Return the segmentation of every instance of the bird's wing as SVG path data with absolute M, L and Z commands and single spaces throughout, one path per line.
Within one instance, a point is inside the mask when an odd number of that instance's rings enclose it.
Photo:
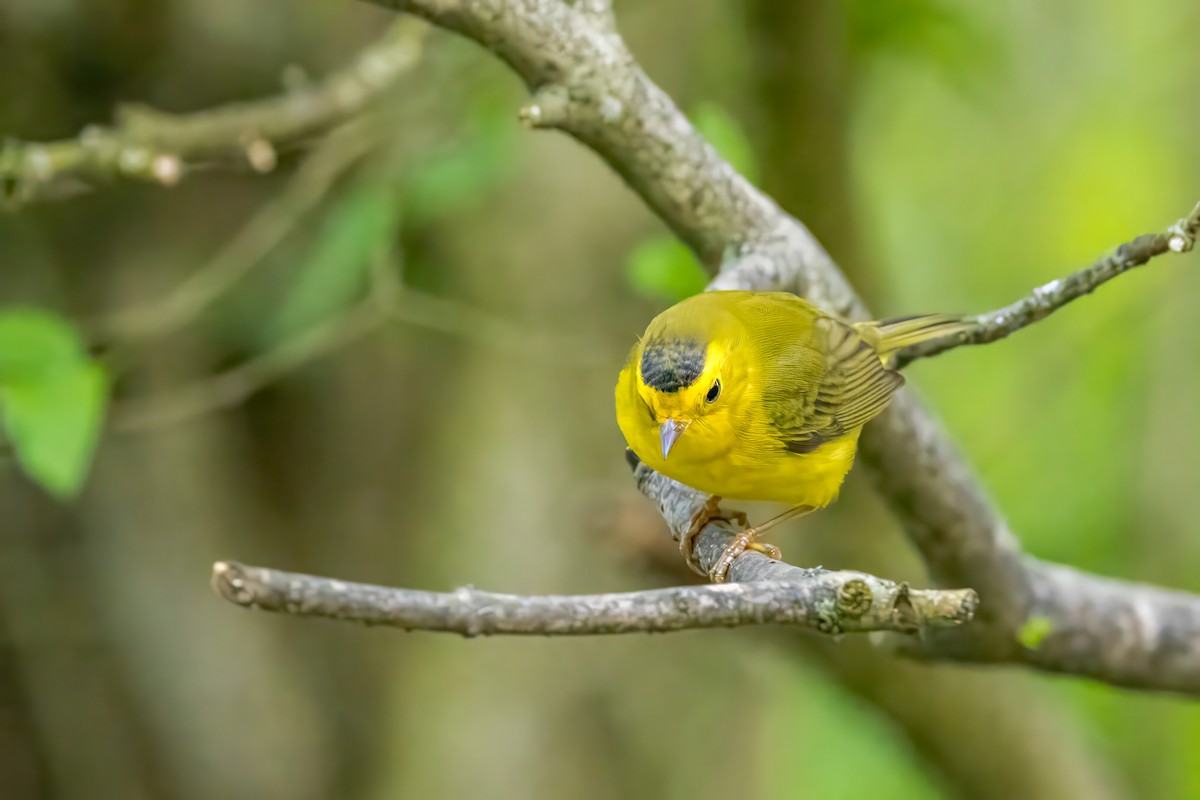
M 795 343 L 776 357 L 773 373 L 764 385 L 763 400 L 773 424 L 788 450 L 799 454 L 811 453 L 823 445 L 863 425 L 881 412 L 904 380 L 900 374 L 886 368 L 875 350 L 851 325 L 830 317 L 817 319 L 812 339 Z

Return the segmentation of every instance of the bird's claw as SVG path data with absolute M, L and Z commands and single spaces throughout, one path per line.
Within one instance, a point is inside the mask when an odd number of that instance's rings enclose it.
M 775 560 L 782 560 L 782 554 L 779 548 L 772 544 L 753 541 L 760 531 L 755 528 L 751 528 L 740 532 L 724 550 L 721 556 L 707 575 L 712 583 L 725 583 L 728 578 L 728 572 L 734 561 L 747 550 L 753 550 Z
M 711 496 L 694 518 L 689 529 L 679 541 L 680 551 L 689 567 L 698 574 L 707 577 L 713 584 L 726 582 L 731 565 L 745 550 L 753 550 L 776 560 L 781 560 L 782 556 L 780 549 L 776 545 L 754 541 L 758 535 L 771 525 L 767 524 L 751 528 L 746 513 L 739 510 L 722 511 L 719 507 L 720 497 Z M 715 520 L 736 523 L 744 529 L 733 538 L 711 570 L 705 572 L 696 558 L 694 550 L 695 539 L 708 523 Z
M 694 548 L 696 538 L 708 523 L 717 520 L 735 522 L 743 528 L 748 527 L 749 523 L 746 513 L 740 510 L 722 511 L 719 507 L 721 497 L 711 495 L 705 504 L 693 519 L 689 530 L 680 538 L 679 545 L 680 551 L 690 569 L 699 575 L 711 578 L 711 572 L 706 572 L 700 565 L 695 555 Z M 778 549 L 774 548 L 777 554 Z
M 703 576 L 707 575 L 698 562 L 694 554 L 695 539 L 707 524 L 714 519 L 719 512 L 719 497 L 711 496 L 695 516 L 688 531 L 680 538 L 679 545 L 680 551 L 689 568 L 694 572 Z

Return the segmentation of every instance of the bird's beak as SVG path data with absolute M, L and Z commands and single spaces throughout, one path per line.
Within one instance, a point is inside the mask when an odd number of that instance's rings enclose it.
M 680 436 L 688 426 L 689 422 L 682 422 L 669 418 L 660 425 L 660 437 L 663 459 L 667 459 L 671 450 Z

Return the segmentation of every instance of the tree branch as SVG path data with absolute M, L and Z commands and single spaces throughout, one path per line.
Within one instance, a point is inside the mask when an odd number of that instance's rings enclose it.
M 171 391 L 128 400 L 114 408 L 110 426 L 122 434 L 158 429 L 238 405 L 295 370 L 350 345 L 388 324 L 407 325 L 461 337 L 501 352 L 567 363 L 567 352 L 577 352 L 577 343 L 535 335 L 508 321 L 449 299 L 437 297 L 405 286 L 399 278 L 400 253 L 387 246 L 372 257 L 368 294 L 354 305 L 318 323 L 242 363 L 220 373 Z
M 830 257 L 806 228 L 751 185 L 705 143 L 667 96 L 645 75 L 616 33 L 560 0 L 375 0 L 376 4 L 410 12 L 477 41 L 508 63 L 527 84 L 535 98 L 522 117 L 564 130 L 598 153 L 707 264 L 723 266 L 710 289 L 784 289 L 798 292 L 842 315 L 862 319 L 870 316 Z M 1200 598 L 1111 583 L 1070 570 L 1030 561 L 939 424 L 912 396 L 901 393 L 863 435 L 860 453 L 881 492 L 940 584 L 973 586 L 984 600 L 976 623 L 933 640 L 925 651 L 968 660 L 1025 662 L 1044 669 L 1085 675 L 1117 684 L 1180 691 L 1200 691 L 1200 657 L 1181 643 L 1200 642 Z M 1019 643 L 1027 621 L 1046 617 L 1048 632 L 1032 651 Z M 1118 624 L 1123 633 L 1114 636 L 1113 621 L 1089 610 L 1110 609 L 1117 597 L 1134 622 Z M 1066 641 L 1089 641 L 1086 664 Z M 546 96 L 554 98 L 553 113 L 535 113 Z M 1177 668 L 1161 675 L 1153 667 L 1166 659 Z M 1163 631 L 1175 625 L 1169 636 L 1137 635 L 1149 631 Z M 1168 250 L 1187 239 L 1167 237 Z
M 274 169 L 277 148 L 324 132 L 358 115 L 418 60 L 424 27 L 398 22 L 378 42 L 362 50 L 349 65 L 316 84 L 300 87 L 278 96 L 184 114 L 170 114 L 136 105 L 120 109 L 112 127 L 90 126 L 73 139 L 50 142 L 25 142 L 10 140 L 0 144 L 0 198 L 12 206 L 58 193 L 74 179 L 93 181 L 123 177 L 169 185 L 176 183 L 191 165 L 212 159 L 236 157 L 262 173 Z
M 379 328 L 387 319 L 387 312 L 369 299 L 324 321 L 245 362 L 213 376 L 162 394 L 127 401 L 114 409 L 111 422 L 112 428 L 125 434 L 158 429 L 239 405 L 295 369 L 347 346 Z
M 1073 300 L 1091 293 L 1104 283 L 1163 254 L 1188 252 L 1193 249 L 1200 226 L 1200 203 L 1189 214 L 1163 233 L 1142 235 L 1120 246 L 1110 255 L 1101 258 L 1088 267 L 1034 289 L 1031 294 L 1007 306 L 974 318 L 974 327 L 969 331 L 929 341 L 903 349 L 897 359 L 898 365 L 903 366 L 919 358 L 929 357 L 963 345 L 987 344 L 996 341 L 1043 319 Z
M 862 573 L 791 569 L 803 576 L 798 580 L 776 580 L 720 585 L 684 586 L 649 591 L 587 595 L 522 596 L 487 592 L 468 587 L 443 593 L 362 584 L 219 561 L 213 566 L 212 583 L 217 594 L 237 605 L 303 616 L 322 617 L 404 629 L 455 633 L 465 636 L 496 635 L 535 635 L 550 636 L 666 632 L 703 628 L 772 624 L 797 625 L 825 633 L 888 631 L 910 633 L 929 627 L 956 625 L 970 618 L 976 599 L 972 591 L 916 590 Z
M 163 296 L 123 309 L 88 324 L 92 337 L 106 343 L 128 345 L 157 339 L 182 329 L 193 323 L 216 301 L 236 286 L 275 249 L 324 198 L 336 181 L 377 145 L 383 136 L 374 119 L 367 117 L 354 120 L 333 131 L 308 155 L 279 194 L 257 211 L 217 253 L 213 258 Z
M 997 652 L 986 638 L 941 639 L 936 636 L 906 651 L 962 661 L 997 661 L 1023 664 L 1052 672 L 1084 676 L 1127 687 L 1200 695 L 1200 597 L 1181 591 L 1107 578 L 1026 557 L 1026 578 L 1032 598 L 1025 624 L 1018 630 L 1005 651 Z M 1019 641 L 1027 630 L 1033 633 L 1026 642 Z

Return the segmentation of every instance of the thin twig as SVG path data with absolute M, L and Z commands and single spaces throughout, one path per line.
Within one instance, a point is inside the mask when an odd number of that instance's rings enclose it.
M 240 365 L 165 394 L 127 400 L 113 411 L 111 425 L 114 430 L 127 433 L 157 429 L 237 406 L 300 367 L 345 348 L 389 323 L 417 327 L 457 337 L 511 356 L 555 361 L 560 364 L 576 366 L 585 362 L 568 340 L 556 341 L 524 329 L 508 321 L 450 299 L 436 297 L 404 286 L 399 277 L 399 254 L 389 244 L 371 257 L 370 287 L 366 297 L 352 307 L 288 339 Z
M 228 370 L 161 396 L 156 395 L 128 401 L 114 409 L 111 423 L 113 430 L 129 433 L 161 428 L 239 405 L 292 371 L 321 357 L 340 350 L 378 328 L 387 318 L 387 314 L 371 302 L 365 302 L 345 312 L 320 323 L 256 357 Z
M 124 107 L 112 127 L 90 126 L 74 139 L 51 142 L 26 142 L 11 140 L 0 145 L 0 194 L 10 206 L 55 194 L 55 187 L 74 179 L 91 181 L 122 177 L 170 185 L 181 179 L 191 164 L 211 159 L 235 156 L 255 170 L 265 172 L 275 167 L 276 149 L 326 131 L 360 114 L 417 61 L 425 26 L 403 21 L 392 26 L 379 42 L 362 50 L 350 64 L 318 83 L 290 90 L 277 96 L 185 114 L 170 114 L 143 107 Z
M 664 632 L 692 629 L 781 623 L 801 626 L 825 633 L 888 631 L 911 633 L 930 627 L 957 626 L 971 617 L 976 599 L 971 591 L 916 590 L 859 572 L 806 571 L 800 579 L 682 587 L 610 594 L 528 596 L 492 593 L 466 587 L 447 593 L 377 586 L 219 561 L 213 566 L 212 583 L 217 594 L 237 605 L 302 616 L 321 617 L 415 630 L 457 633 L 464 636 L 505 635 L 564 636 Z
M 417 327 L 452 335 L 493 351 L 518 358 L 555 364 L 563 367 L 584 368 L 605 362 L 604 354 L 596 352 L 595 344 L 567 335 L 556 335 L 536 329 L 531 329 L 487 311 L 450 299 L 406 289 L 392 311 L 391 320 L 398 324 Z
M 927 358 L 961 346 L 992 343 L 1043 319 L 1072 301 L 1090 293 L 1106 282 L 1163 254 L 1188 252 L 1193 249 L 1200 227 L 1200 203 L 1190 213 L 1164 232 L 1142 235 L 1118 247 L 1112 254 L 1101 258 L 1088 267 L 1034 289 L 1031 294 L 1007 306 L 974 318 L 974 326 L 969 330 L 909 347 L 900 351 L 897 360 L 899 367 L 919 358 Z
M 93 337 L 105 342 L 128 344 L 156 339 L 187 327 L 218 299 L 235 286 L 270 254 L 322 200 L 336 181 L 379 142 L 384 133 L 370 117 L 357 120 L 332 133 L 303 163 L 279 196 L 260 209 L 218 253 L 215 257 L 164 296 L 115 313 L 90 324 Z

